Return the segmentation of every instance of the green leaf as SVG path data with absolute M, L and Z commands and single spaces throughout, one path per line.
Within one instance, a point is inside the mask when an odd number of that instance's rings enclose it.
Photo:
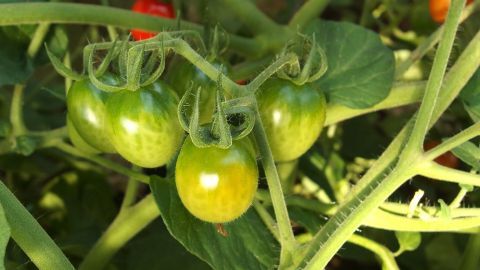
M 10 228 L 8 223 L 1 203 L 0 204 L 0 268 L 1 270 L 4 266 L 5 258 L 5 254 L 6 248 L 10 238 Z
M 279 252 L 280 249 L 277 243 L 253 208 L 252 208 L 240 218 L 230 223 L 224 224 L 224 228 L 228 235 L 224 236 L 217 232 L 214 224 L 204 222 L 194 217 L 188 212 L 179 199 L 174 180 L 170 178 L 166 180 L 154 177 L 150 181 L 152 191 L 161 213 L 162 218 L 169 231 L 186 249 L 206 262 L 214 269 L 273 269 L 278 262 Z
M 478 122 L 480 119 L 480 69 L 478 69 L 470 79 L 466 86 L 464 87 L 459 96 L 463 104 L 465 109 L 473 121 L 474 122 Z
M 2 204 L 6 217 L 11 229 L 11 234 L 13 239 L 16 243 L 25 253 L 39 269 L 74 269 L 74 268 L 58 246 L 54 242 L 37 221 L 9 190 L 1 180 L 0 183 L 0 203 Z
M 395 235 L 398 241 L 400 248 L 400 250 L 407 251 L 413 251 L 417 249 L 420 246 L 421 242 L 421 233 L 417 232 L 409 232 L 397 231 L 396 230 Z
M 473 143 L 469 141 L 468 141 L 453 149 L 452 153 L 464 162 L 469 165 L 476 170 L 480 170 L 480 148 L 478 147 Z
M 5 85 L 11 85 L 25 81 L 29 77 L 33 71 L 33 65 L 31 60 L 27 57 L 25 52 L 27 48 L 27 45 L 19 43 L 10 39 L 5 35 L 3 31 L 0 31 L 0 86 Z
M 335 22 L 329 21 L 315 20 L 304 30 L 308 34 L 315 34 L 317 42 L 322 46 L 326 53 L 328 61 L 328 69 L 326 73 L 318 82 L 320 89 L 326 93 L 330 102 L 337 103 L 353 108 L 368 108 L 381 101 L 389 94 L 394 78 L 394 68 L 395 64 L 393 52 L 382 43 L 378 35 L 374 32 L 353 24 L 345 22 Z

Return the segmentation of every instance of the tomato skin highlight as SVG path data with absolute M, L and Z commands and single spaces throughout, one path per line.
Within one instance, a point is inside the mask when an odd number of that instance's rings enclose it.
M 438 23 L 442 23 L 444 22 L 447 15 L 450 4 L 450 0 L 430 0 L 429 2 L 429 6 L 430 14 L 433 20 Z M 467 0 L 467 5 L 473 2 L 473 0 Z
M 314 85 L 310 84 L 299 86 L 287 80 L 277 78 L 273 78 L 264 83 L 258 91 L 257 98 L 260 114 L 265 130 L 275 161 L 280 162 L 293 160 L 298 158 L 306 152 L 314 143 L 322 131 L 326 116 L 326 100 L 324 94 L 319 91 Z
M 87 79 L 80 81 L 75 81 L 69 90 L 67 96 L 67 105 L 69 117 L 78 133 L 83 140 L 94 148 L 107 153 L 114 153 L 115 149 L 111 143 L 106 128 L 106 109 L 105 104 L 110 94 L 97 88 Z M 108 79 L 113 80 L 113 78 Z
M 200 124 L 210 123 L 215 109 L 216 85 L 216 81 L 212 80 L 198 68 L 192 64 L 182 59 L 176 58 L 169 69 L 168 78 L 168 82 L 175 87 L 177 93 L 181 98 L 190 87 L 192 87 L 191 82 L 193 82 L 193 94 L 196 94 L 196 90 L 201 86 L 200 107 Z M 228 75 L 230 70 L 228 64 L 218 61 L 212 63 L 217 69 L 221 70 L 223 74 Z M 186 108 L 187 112 L 187 115 L 191 115 L 193 106 Z
M 116 93 L 109 98 L 107 102 L 108 128 L 112 143 L 119 154 L 132 163 L 145 168 L 152 168 L 164 165 L 171 159 L 180 146 L 183 135 L 183 131 L 178 120 L 177 114 L 178 98 L 171 88 L 163 82 L 158 81 L 153 84 L 135 91 L 124 90 Z
M 201 220 L 213 223 L 226 223 L 234 220 L 246 212 L 252 203 L 257 189 L 258 177 L 258 171 L 255 154 L 251 141 L 247 138 L 234 141 L 231 147 L 227 149 L 222 149 L 214 147 L 198 148 L 192 143 L 191 138 L 187 137 L 180 152 L 176 165 L 176 185 L 180 199 L 190 213 Z
M 443 166 L 453 168 L 458 168 L 460 164 L 459 159 L 450 151 L 447 152 L 434 159 L 435 162 Z M 424 146 L 424 150 L 427 151 L 439 145 L 441 141 L 435 140 L 429 140 L 425 142 Z
M 132 7 L 132 11 L 145 14 L 166 18 L 175 18 L 175 14 L 174 12 L 173 5 L 169 3 L 163 3 L 159 1 L 155 0 L 137 0 Z M 137 41 L 151 38 L 158 33 L 153 32 L 149 32 L 138 29 L 132 29 L 131 32 L 133 38 Z
M 80 135 L 71 121 L 68 115 L 67 116 L 66 124 L 68 133 L 70 140 L 75 147 L 86 153 L 93 154 L 101 153 L 100 152 L 100 151 L 87 143 Z

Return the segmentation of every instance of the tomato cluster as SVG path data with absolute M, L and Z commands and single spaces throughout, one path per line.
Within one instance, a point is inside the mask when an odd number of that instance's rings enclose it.
M 136 91 L 123 90 L 115 93 L 109 93 L 99 90 L 88 80 L 74 82 L 67 96 L 68 118 L 69 133 L 73 144 L 87 152 L 94 153 L 100 152 L 111 153 L 117 152 L 133 164 L 148 168 L 158 167 L 167 163 L 173 156 L 180 145 L 183 132 L 177 119 L 176 114 L 178 102 L 178 97 L 170 87 L 164 83 L 159 81 Z M 111 76 L 109 80 L 115 80 Z
M 177 150 L 181 147 L 176 165 L 176 186 L 181 200 L 186 208 L 196 217 L 207 222 L 218 223 L 230 222 L 241 216 L 251 205 L 257 188 L 258 170 L 256 161 L 257 150 L 248 136 L 234 141 L 228 150 L 206 144 L 201 147 L 195 146 L 190 135 L 181 146 L 184 133 L 178 117 L 179 96 L 184 96 L 188 89 L 201 89 L 199 98 L 200 116 L 199 123 L 203 128 L 211 125 L 216 106 L 216 98 L 217 82 L 213 81 L 194 65 L 179 58 L 170 63 L 166 78 L 169 84 L 175 86 L 174 90 L 165 82 L 158 80 L 152 84 L 135 89 L 125 89 L 113 92 L 109 92 L 98 89 L 88 78 L 74 82 L 67 95 L 67 126 L 72 143 L 78 148 L 89 154 L 108 153 L 117 153 L 130 162 L 143 168 L 153 168 L 163 166 L 176 155 Z M 276 162 L 290 161 L 299 158 L 312 146 L 321 133 L 326 118 L 326 100 L 324 95 L 312 82 L 299 85 L 290 80 L 273 77 L 266 81 L 258 90 L 256 95 L 259 112 L 273 156 Z M 123 84 L 123 80 L 108 73 L 98 79 L 109 85 L 116 86 Z M 224 74 L 229 74 L 229 65 L 217 59 L 211 63 Z M 185 106 L 186 116 L 191 115 L 192 106 Z

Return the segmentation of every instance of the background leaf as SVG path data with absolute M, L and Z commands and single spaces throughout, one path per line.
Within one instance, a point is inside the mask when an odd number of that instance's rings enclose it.
M 421 234 L 418 232 L 408 232 L 396 231 L 395 234 L 396 236 L 401 250 L 408 251 L 412 251 L 418 248 L 421 243 Z
M 224 228 L 228 234 L 226 237 L 217 232 L 215 225 L 201 221 L 190 214 L 183 205 L 179 199 L 174 180 L 172 179 L 166 180 L 154 177 L 151 180 L 151 188 L 164 221 L 170 233 L 188 250 L 206 262 L 215 269 L 272 269 L 277 263 L 280 249 L 276 241 L 256 213 L 252 208 L 240 218 L 230 223 L 224 224 Z
M 392 51 L 382 43 L 378 35 L 372 31 L 350 23 L 315 20 L 305 29 L 307 34 L 315 33 L 317 42 L 322 46 L 328 57 L 328 69 L 326 73 L 318 82 L 320 89 L 326 93 L 330 102 L 337 103 L 353 108 L 365 108 L 370 107 L 384 99 L 388 94 L 392 85 L 394 77 L 394 56 Z
M 5 257 L 5 253 L 10 237 L 10 228 L 6 219 L 6 217 L 1 203 L 0 205 L 0 269 L 5 269 L 4 267 Z
M 461 92 L 459 96 L 464 105 L 465 110 L 467 111 L 474 123 L 480 120 L 480 69 L 478 69 Z
M 480 170 L 480 148 L 479 148 L 473 143 L 468 141 L 453 149 L 452 153 L 464 162 L 469 165 L 476 170 Z

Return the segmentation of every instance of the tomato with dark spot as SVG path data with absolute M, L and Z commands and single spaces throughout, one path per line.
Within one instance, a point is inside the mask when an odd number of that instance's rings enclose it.
M 173 5 L 170 3 L 166 3 L 156 0 L 137 0 L 132 7 L 132 11 L 145 14 L 166 18 L 175 18 L 175 15 Z M 138 41 L 151 38 L 158 33 L 144 31 L 139 29 L 132 29 L 131 32 L 134 39 Z

